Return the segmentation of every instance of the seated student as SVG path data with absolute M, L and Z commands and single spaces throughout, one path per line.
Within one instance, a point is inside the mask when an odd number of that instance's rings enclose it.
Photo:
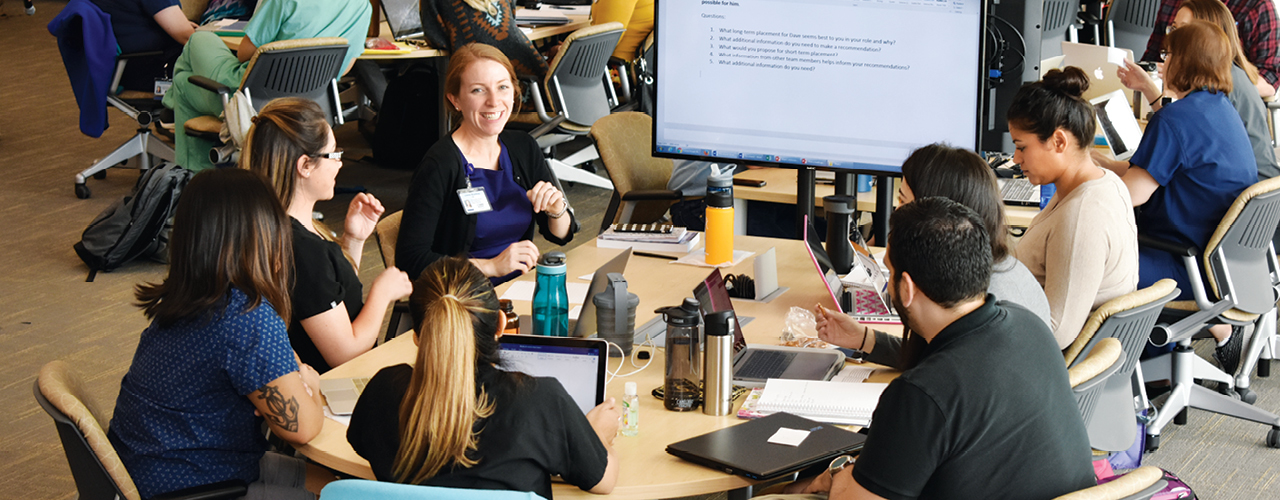
M 1182 245 L 1204 248 L 1230 206 L 1241 192 L 1258 181 L 1258 172 L 1246 130 L 1226 97 L 1232 87 L 1230 66 L 1234 52 L 1223 30 L 1211 22 L 1194 20 L 1166 35 L 1165 85 L 1179 100 L 1162 108 L 1152 117 L 1134 154 L 1128 161 L 1105 160 L 1102 165 L 1120 175 L 1129 190 L 1133 205 L 1141 208 L 1137 221 L 1139 230 L 1143 234 Z M 1191 299 L 1193 292 L 1184 265 L 1179 257 L 1157 249 L 1141 247 L 1139 251 L 1139 287 L 1146 287 L 1163 278 L 1174 278 L 1181 290 L 1180 300 Z M 1218 325 L 1210 330 L 1219 345 L 1214 354 L 1224 370 L 1233 374 L 1238 364 L 1243 337 L 1226 325 Z M 1150 348 L 1148 354 L 1163 352 Z
M 1255 64 L 1262 78 L 1255 81 L 1258 93 L 1264 98 L 1275 94 L 1275 87 L 1280 79 L 1280 29 L 1277 25 L 1276 5 L 1270 0 L 1224 0 L 1225 5 L 1234 17 L 1232 24 L 1248 60 Z M 1153 31 L 1141 60 L 1158 62 L 1163 60 L 1161 53 L 1164 48 L 1164 38 L 1178 23 L 1174 20 L 1184 0 L 1161 0 Z
M 406 273 L 394 267 L 385 270 L 373 281 L 367 302 L 357 274 L 366 240 L 371 234 L 384 210 L 378 199 L 367 193 L 357 194 L 349 204 L 342 238 L 335 242 L 330 231 L 312 217 L 316 202 L 333 198 L 336 177 L 342 166 L 341 151 L 319 105 L 307 98 L 283 98 L 270 101 L 255 117 L 240 158 L 240 167 L 259 173 L 271 182 L 292 223 L 294 283 L 289 297 L 293 313 L 289 328 L 290 341 L 301 360 L 323 373 L 371 349 L 377 340 L 385 313 L 392 303 L 408 296 L 413 288 Z
M 181 8 L 178 0 L 91 0 L 109 16 L 120 53 L 132 53 L 160 51 L 160 55 L 130 58 L 119 84 L 127 90 L 142 91 L 152 91 L 157 78 L 166 77 L 166 66 L 172 66 L 181 52 L 184 45 L 195 31 L 196 25 L 187 19 Z
M 565 481 L 593 493 L 607 494 L 613 489 L 619 468 L 612 447 L 620 416 L 612 398 L 584 414 L 557 380 L 502 370 L 498 342 L 505 320 L 491 283 L 479 269 L 460 257 L 447 257 L 430 264 L 415 283 L 410 305 L 416 326 L 414 339 L 418 349 L 414 366 L 403 364 L 383 368 L 370 380 L 355 407 L 346 436 L 356 453 L 368 460 L 377 480 L 445 487 L 529 491 L 548 499 L 552 498 L 550 475 L 558 475 Z
M 506 56 L 516 75 L 533 77 L 541 83 L 549 68 L 548 63 L 516 24 L 515 18 L 516 0 L 420 0 L 421 22 L 426 40 L 434 47 L 452 52 L 463 46 L 475 43 L 494 47 Z
M 1010 253 L 1008 230 L 1004 221 L 1003 204 L 994 174 L 986 162 L 973 152 L 940 144 L 933 144 L 916 149 L 902 165 L 903 181 L 898 193 L 898 206 L 905 205 L 918 198 L 942 196 L 962 204 L 979 214 L 988 232 L 993 258 L 993 271 L 987 291 L 997 299 L 1022 306 L 1040 318 L 1048 326 L 1052 324 L 1049 304 L 1041 287 L 1029 270 Z M 870 329 L 850 317 L 818 306 L 815 310 L 820 332 L 829 333 L 824 339 L 839 346 L 864 351 L 867 361 L 898 367 L 902 342 L 901 337 Z
M 1231 89 L 1227 96 L 1245 126 L 1257 165 L 1260 178 L 1269 179 L 1280 175 L 1280 171 L 1272 144 L 1266 107 L 1254 84 L 1260 82 L 1258 69 L 1246 59 L 1237 36 L 1231 12 L 1220 0 L 1183 0 L 1170 26 L 1171 30 L 1195 20 L 1202 20 L 1215 24 L 1224 31 L 1232 48 Z M 1161 108 L 1162 90 L 1146 72 L 1132 62 L 1128 62 L 1118 70 L 1117 75 L 1128 88 L 1140 91 L 1155 112 Z M 1272 240 L 1280 243 L 1280 230 Z M 1095 150 L 1095 159 L 1103 155 Z M 1106 160 L 1105 155 L 1099 162 Z
M 992 264 L 989 241 L 980 216 L 962 205 L 943 197 L 929 197 L 902 206 L 893 213 L 885 260 L 892 275 L 888 291 L 912 338 L 907 343 L 916 348 L 905 370 L 883 393 L 873 414 L 871 431 L 854 466 L 793 484 L 788 490 L 795 493 L 829 492 L 831 499 L 898 498 L 1014 498 L 1047 499 L 1096 484 L 1087 434 L 1070 387 L 1062 357 L 1045 324 L 1022 307 L 1000 305 L 986 292 Z
M 1059 347 L 1065 349 L 1079 334 L 1092 310 L 1109 300 L 1136 290 L 1138 279 L 1137 235 L 1128 190 L 1117 175 L 1100 168 L 1090 159 L 1096 123 L 1093 107 L 1080 97 L 1088 85 L 1088 79 L 1078 67 L 1068 67 L 1063 70 L 1050 70 L 1041 81 L 1023 86 L 1016 95 L 1007 113 L 1010 131 L 1016 149 L 1014 158 L 1030 182 L 1037 185 L 1055 184 L 1056 192 L 1046 207 L 1035 216 L 1014 251 L 1015 256 L 1028 268 L 1044 288 L 1051 310 L 1052 328 Z
M 213 167 L 208 154 L 214 143 L 209 141 L 187 136 L 184 127 L 186 121 L 197 116 L 222 114 L 223 109 L 221 98 L 217 94 L 191 84 L 188 79 L 192 74 L 206 77 L 233 89 L 239 87 L 248 62 L 260 46 L 276 41 L 320 37 L 342 37 L 348 39 L 349 45 L 342 67 L 343 74 L 362 52 L 371 17 L 371 4 L 364 0 L 328 0 L 320 2 L 310 2 L 303 0 L 263 0 L 245 28 L 245 35 L 234 55 L 217 35 L 211 32 L 198 32 L 193 35 L 175 64 L 173 85 L 163 98 L 163 105 L 174 110 L 176 163 L 191 170 L 198 171 Z
M 248 499 L 313 498 L 334 475 L 290 456 L 269 452 L 261 427 L 264 419 L 273 434 L 294 445 L 304 445 L 320 432 L 324 419 L 317 372 L 298 363 L 291 349 L 285 327 L 290 312 L 288 296 L 290 240 L 287 217 L 276 197 L 260 176 L 248 171 L 229 169 L 202 173 L 192 178 L 177 207 L 170 244 L 169 273 L 161 283 L 138 284 L 135 295 L 151 325 L 142 333 L 131 365 L 123 380 L 107 435 L 143 498 L 192 487 L 235 479 L 249 483 Z
M 516 106 L 515 97 L 519 93 L 516 72 L 507 57 L 495 47 L 476 43 L 457 48 L 451 56 L 444 89 L 458 128 L 434 144 L 427 152 L 413 176 L 406 199 L 396 248 L 396 265 L 415 279 L 429 264 L 445 256 L 466 254 L 496 285 L 534 269 L 540 253 L 532 241 L 535 226 L 548 241 L 562 246 L 572 240 L 577 224 L 567 199 L 554 185 L 555 179 L 536 141 L 525 132 L 503 130 Z M 477 189 L 484 206 L 472 205 L 473 211 L 463 206 L 468 188 Z
M 611 22 L 620 22 L 625 28 L 625 32 L 615 48 L 612 57 L 624 61 L 630 62 L 636 58 L 640 47 L 653 30 L 655 13 L 654 6 L 654 0 L 598 0 L 591 6 L 591 24 L 595 25 Z

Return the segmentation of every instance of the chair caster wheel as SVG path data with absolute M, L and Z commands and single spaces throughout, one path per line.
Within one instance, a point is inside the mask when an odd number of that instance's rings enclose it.
M 91 194 L 90 190 L 86 184 L 75 184 L 75 194 L 78 199 L 86 199 L 90 198 Z
M 1160 441 L 1160 435 L 1146 435 L 1146 441 L 1145 452 L 1152 452 L 1156 451 L 1159 447 Z M 1274 429 L 1268 436 L 1269 438 L 1277 433 Z M 1280 438 L 1280 435 L 1276 436 Z
M 1267 445 L 1272 448 L 1280 448 L 1280 427 L 1274 427 L 1268 432 L 1267 439 Z
M 107 175 L 107 170 L 103 170 L 98 172 L 93 175 L 94 178 L 100 180 L 106 179 Z
M 1240 388 L 1236 390 L 1237 396 L 1240 400 L 1248 404 L 1252 405 L 1256 402 L 1257 398 L 1257 394 L 1251 390 L 1247 388 Z

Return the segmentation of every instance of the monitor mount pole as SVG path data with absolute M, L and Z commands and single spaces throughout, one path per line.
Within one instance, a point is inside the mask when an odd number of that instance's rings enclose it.
M 876 183 L 876 211 L 873 216 L 872 231 L 875 245 L 883 247 L 887 245 L 888 240 L 890 216 L 893 210 L 894 195 L 893 184 L 893 178 L 889 176 L 878 176 Z
M 815 197 L 815 169 L 810 166 L 805 166 L 797 170 L 796 226 L 796 239 L 804 240 L 805 222 L 806 215 L 811 221 L 814 217 Z

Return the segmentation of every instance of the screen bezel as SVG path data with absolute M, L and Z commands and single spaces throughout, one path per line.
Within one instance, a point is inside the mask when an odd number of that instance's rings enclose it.
M 901 176 L 901 166 L 885 168 L 874 167 L 868 164 L 868 168 L 850 167 L 834 167 L 817 164 L 796 164 L 777 161 L 729 158 L 658 151 L 657 138 L 657 128 L 661 106 L 657 104 L 659 93 L 659 88 L 662 84 L 660 59 L 661 55 L 661 2 L 654 2 L 654 62 L 653 66 L 654 80 L 654 115 L 651 121 L 651 135 L 650 152 L 653 157 L 745 165 L 793 169 L 811 169 L 881 176 Z M 977 151 L 981 148 L 987 95 L 987 68 L 986 59 L 988 5 L 988 1 L 979 1 L 978 32 L 978 47 L 974 78 L 977 83 L 976 87 L 977 99 L 973 125 L 974 135 L 972 150 Z

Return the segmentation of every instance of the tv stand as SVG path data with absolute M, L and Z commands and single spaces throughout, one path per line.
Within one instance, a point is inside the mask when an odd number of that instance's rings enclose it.
M 806 166 L 797 170 L 796 229 L 797 227 L 796 239 L 804 239 L 805 218 L 813 219 L 815 215 L 815 178 L 816 172 L 813 167 Z M 882 189 L 886 186 L 892 187 L 892 178 L 888 176 L 877 176 L 877 188 L 876 210 L 873 215 L 872 236 L 876 245 L 884 246 L 888 239 L 889 219 L 893 209 L 894 193 L 892 189 Z M 842 195 L 856 196 L 856 174 L 851 172 L 837 172 L 835 180 L 835 194 Z

